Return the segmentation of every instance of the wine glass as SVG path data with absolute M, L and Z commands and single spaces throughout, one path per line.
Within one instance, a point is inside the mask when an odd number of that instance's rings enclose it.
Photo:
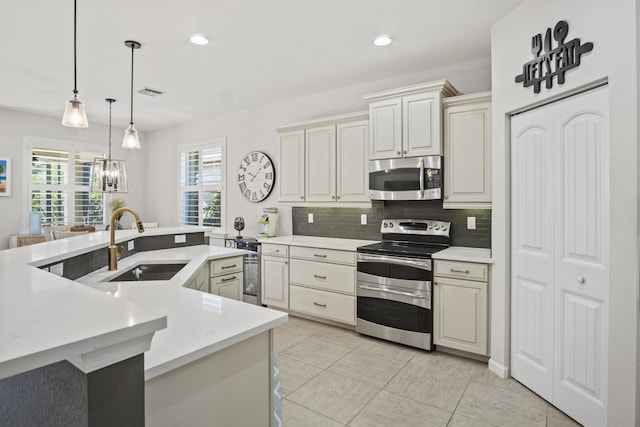
M 236 217 L 234 220 L 234 229 L 238 231 L 239 235 L 238 233 L 237 239 L 242 239 L 241 233 L 240 233 L 245 227 L 245 222 L 243 217 Z

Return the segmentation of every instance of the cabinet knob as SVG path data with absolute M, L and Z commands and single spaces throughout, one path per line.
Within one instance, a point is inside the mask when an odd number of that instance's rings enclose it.
M 402 153 L 399 151 L 397 151 L 396 154 L 399 155 Z
M 447 195 L 445 195 L 444 198 L 446 200 L 450 197 Z
M 335 200 L 337 198 L 334 196 L 332 196 L 332 200 Z
M 300 199 L 303 200 L 304 198 L 304 196 L 300 196 Z
M 586 281 L 584 277 L 580 276 L 577 277 L 577 282 L 580 284 L 584 284 Z
M 404 150 L 404 154 L 407 154 L 407 150 Z

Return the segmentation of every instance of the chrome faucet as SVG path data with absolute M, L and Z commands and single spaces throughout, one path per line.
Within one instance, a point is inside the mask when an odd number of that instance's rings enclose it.
M 115 246 L 115 218 L 121 216 L 125 211 L 131 213 L 135 218 L 138 232 L 140 233 L 144 232 L 144 226 L 138 214 L 130 208 L 126 207 L 122 207 L 115 210 L 112 215 L 110 221 L 110 244 L 108 248 L 108 270 L 117 270 L 117 261 L 124 249 L 124 246 Z

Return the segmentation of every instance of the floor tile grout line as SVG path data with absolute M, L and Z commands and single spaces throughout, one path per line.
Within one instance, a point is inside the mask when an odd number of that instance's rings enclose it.
M 345 424 L 341 422 L 341 421 L 315 410 L 292 400 L 284 398 L 284 400 L 288 400 L 289 402 L 299 406 L 325 418 L 328 418 L 343 425 L 345 425 Z

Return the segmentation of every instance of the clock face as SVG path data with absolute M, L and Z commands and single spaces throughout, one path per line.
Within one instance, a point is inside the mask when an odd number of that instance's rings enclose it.
M 254 151 L 246 155 L 241 162 L 238 172 L 238 182 L 241 193 L 248 200 L 252 202 L 259 202 L 268 197 L 272 190 L 275 182 L 275 170 L 272 162 L 268 155 L 259 151 Z

